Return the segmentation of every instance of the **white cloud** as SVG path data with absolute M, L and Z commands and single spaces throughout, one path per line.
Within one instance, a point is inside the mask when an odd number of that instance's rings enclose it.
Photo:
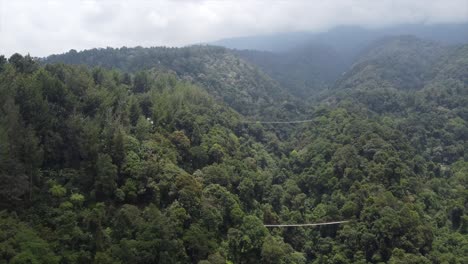
M 43 56 L 53 53 L 63 52 L 73 48 L 78 50 L 87 48 L 113 46 L 178 46 L 215 40 L 220 38 L 288 31 L 322 31 L 338 25 L 357 25 L 373 27 L 405 23 L 435 23 L 468 22 L 468 0 L 462 0 L 330 0 L 326 1 L 272 0 L 249 1 L 245 0 L 160 0 L 153 1 L 145 0 L 102 0 L 98 1 L 84 0 L 41 1 L 33 0 L 0 0 L 0 54 L 10 55 L 15 52 L 30 53 L 35 56 Z

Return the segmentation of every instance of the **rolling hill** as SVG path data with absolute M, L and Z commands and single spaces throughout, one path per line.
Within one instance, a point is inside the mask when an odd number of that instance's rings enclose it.
M 279 84 L 256 67 L 235 55 L 225 48 L 210 46 L 192 46 L 183 48 L 166 48 L 162 47 L 148 48 L 125 48 L 115 49 L 111 48 L 86 50 L 79 52 L 73 50 L 67 53 L 58 55 L 52 55 L 42 60 L 43 63 L 62 63 L 87 65 L 92 67 L 99 66 L 111 69 L 117 69 L 131 73 L 145 70 L 154 69 L 165 72 L 172 72 L 182 79 L 198 84 L 216 98 L 222 100 L 241 113 L 253 115 L 261 112 L 265 114 L 271 111 L 271 105 L 284 104 L 294 100 L 288 93 L 281 88 Z
M 51 56 L 39 63 L 29 56 L 14 55 L 8 59 L 0 57 L 0 262 L 11 263 L 195 263 L 199 264 L 250 263 L 282 264 L 289 263 L 393 263 L 467 263 L 468 233 L 468 45 L 446 45 L 409 36 L 386 37 L 365 46 L 343 75 L 327 79 L 330 89 L 324 89 L 312 100 L 299 96 L 305 110 L 298 115 L 296 101 L 282 101 L 288 96 L 285 83 L 291 82 L 320 84 L 322 76 L 307 76 L 308 69 L 334 70 L 334 63 L 325 60 L 334 54 L 328 47 L 316 46 L 286 56 L 293 61 L 274 53 L 241 54 L 222 48 L 198 46 L 179 49 L 161 48 L 97 49 Z M 308 122 L 289 124 L 244 123 L 246 116 L 238 113 L 255 113 L 257 118 L 306 118 Z M 319 223 L 346 220 L 343 224 L 312 227 L 267 228 L 265 224 Z M 283 74 L 283 84 L 275 83 L 267 74 Z M 260 71 L 251 63 L 257 63 L 276 71 Z M 296 94 L 304 92 L 298 84 Z
M 323 45 L 309 45 L 294 48 L 288 51 L 280 52 L 276 52 L 248 50 L 243 50 L 235 51 L 239 56 L 257 66 L 274 79 L 286 90 L 296 96 L 305 98 L 313 96 L 330 87 L 346 68 L 350 64 L 350 60 L 329 46 Z

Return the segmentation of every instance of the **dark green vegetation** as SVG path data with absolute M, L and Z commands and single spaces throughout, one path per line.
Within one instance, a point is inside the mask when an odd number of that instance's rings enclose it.
M 225 49 L 195 47 L 182 49 L 107 49 L 65 54 L 48 60 L 118 69 L 58 64 L 39 65 L 28 56 L 13 55 L 8 61 L 0 57 L 0 263 L 389 263 L 468 263 L 468 143 L 468 46 L 446 47 L 409 37 L 382 40 L 370 47 L 335 85 L 295 118 L 313 119 L 311 123 L 288 125 L 245 124 L 241 121 L 253 117 L 239 114 L 235 104 L 223 97 L 224 91 L 250 108 L 245 113 L 263 118 L 260 101 L 270 108 L 275 118 L 286 118 L 298 110 L 282 100 L 286 92 L 268 77 Z M 353 222 L 335 226 L 266 229 L 263 224 L 320 222 L 345 219 Z M 142 54 L 153 53 L 172 58 L 159 66 Z M 256 92 L 257 84 L 264 100 L 243 100 Z M 233 71 L 244 83 L 226 81 Z
M 185 48 L 166 48 L 162 47 L 146 48 L 125 48 L 115 49 L 111 48 L 87 50 L 82 52 L 71 51 L 64 54 L 50 56 L 44 61 L 48 63 L 61 62 L 69 64 L 79 64 L 119 69 L 126 72 L 135 72 L 143 70 L 155 69 L 176 74 L 181 79 L 193 82 L 201 86 L 216 98 L 221 99 L 231 107 L 243 114 L 258 114 L 267 115 L 274 111 L 270 106 L 275 102 L 287 103 L 292 99 L 280 87 L 277 83 L 254 66 L 235 56 L 225 48 L 210 46 L 194 46 Z M 139 76 L 144 82 L 145 76 Z
M 334 82 L 343 72 L 350 63 L 349 55 L 339 53 L 331 47 L 324 45 L 313 45 L 313 44 L 295 48 L 284 52 L 275 52 L 250 50 L 234 51 L 241 57 L 255 65 L 256 65 L 277 81 L 291 93 L 298 97 L 308 97 L 313 96 L 321 91 L 330 87 Z
M 433 41 L 450 44 L 468 43 L 468 24 L 450 24 L 442 25 L 410 25 L 396 26 L 379 29 L 367 29 L 359 27 L 347 26 L 338 27 L 328 31 L 319 33 L 304 32 L 282 33 L 263 36 L 257 36 L 226 39 L 214 42 L 214 44 L 236 49 L 236 54 L 257 66 L 277 81 L 292 94 L 301 97 L 316 97 L 320 92 L 335 86 L 335 81 L 359 58 L 376 40 L 389 36 L 412 35 Z M 391 66 L 390 62 L 384 62 L 384 67 Z

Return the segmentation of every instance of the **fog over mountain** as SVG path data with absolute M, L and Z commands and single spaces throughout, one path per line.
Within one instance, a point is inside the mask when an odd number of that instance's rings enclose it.
M 44 1 L 22 0 L 9 1 L 0 0 L 0 32 L 4 37 L 0 38 L 0 52 L 9 56 L 14 52 L 29 53 L 34 56 L 43 56 L 75 49 L 79 50 L 97 47 L 144 46 L 181 46 L 197 43 L 204 43 L 220 39 L 244 36 L 264 35 L 279 32 L 324 32 L 338 26 L 363 26 L 369 28 L 380 28 L 394 25 L 417 24 L 468 23 L 468 2 L 464 0 L 434 0 L 430 1 L 412 0 L 359 1 L 345 0 L 315 1 L 296 0 L 290 1 L 273 0 L 269 1 L 225 0 L 221 1 L 201 0 L 179 0 L 175 1 L 163 0 L 154 1 L 138 0 L 133 1 L 119 0 L 68 0 L 60 1 L 48 0 Z
M 269 51 L 280 52 L 306 45 L 311 43 L 316 44 L 329 45 L 338 50 L 347 51 L 353 50 L 359 47 L 367 44 L 375 40 L 386 36 L 409 35 L 413 35 L 424 39 L 441 42 L 447 44 L 458 44 L 468 42 L 468 23 L 455 23 L 453 24 L 409 24 L 383 27 L 381 28 L 368 28 L 357 26 L 339 26 L 323 32 L 314 32 L 310 31 L 296 32 L 286 32 L 264 35 L 246 36 L 242 37 L 221 39 L 211 43 L 212 44 L 234 49 L 243 49 Z
M 147 263 L 188 264 L 468 264 L 468 1 L 339 0 L 327 1 L 272 0 L 245 1 L 222 0 L 94 1 L 0 1 L 0 264 L 102 264 Z

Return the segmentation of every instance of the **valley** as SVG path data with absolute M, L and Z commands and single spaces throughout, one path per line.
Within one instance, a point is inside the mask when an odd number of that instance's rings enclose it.
M 269 50 L 235 49 L 211 45 L 197 45 L 180 48 L 155 47 L 105 48 L 75 51 L 39 58 L 17 54 L 0 59 L 0 263 L 379 263 L 467 263 L 468 237 L 468 44 L 446 43 L 406 34 L 373 39 L 353 50 L 307 41 L 283 51 Z M 264 226 L 328 222 L 347 221 L 341 224 L 311 227 L 272 227 Z

